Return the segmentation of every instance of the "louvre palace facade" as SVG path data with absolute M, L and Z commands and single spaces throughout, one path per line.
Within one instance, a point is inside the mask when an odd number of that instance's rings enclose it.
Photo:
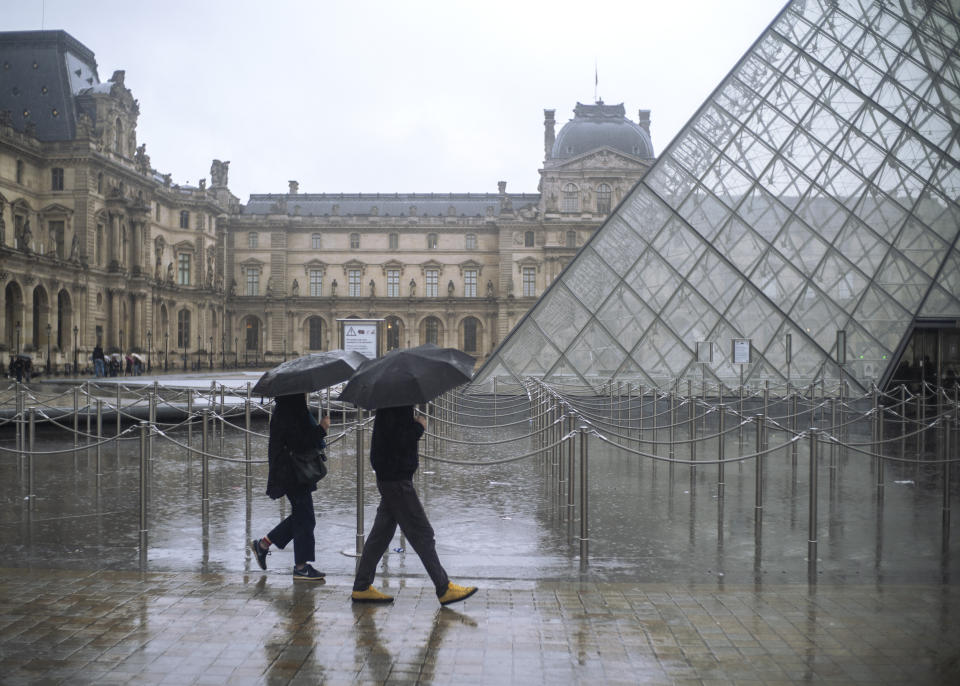
M 168 367 L 271 363 L 290 355 L 339 347 L 337 320 L 354 317 L 384 319 L 386 349 L 429 342 L 458 347 L 482 358 L 489 355 L 654 162 L 647 110 L 631 121 L 622 105 L 577 104 L 573 118 L 557 130 L 554 110 L 544 110 L 544 157 L 538 193 L 508 193 L 506 182 L 498 182 L 496 193 L 334 194 L 300 192 L 297 181 L 287 181 L 286 193 L 252 194 L 245 205 L 229 191 L 229 161 L 213 160 L 209 177 L 195 186 L 179 185 L 153 166 L 137 135 L 138 103 L 120 70 L 101 83 L 93 52 L 64 31 L 0 32 L 0 334 L 0 350 L 28 354 L 59 372 L 78 362 L 83 368 L 97 341 L 108 351 L 139 352 Z

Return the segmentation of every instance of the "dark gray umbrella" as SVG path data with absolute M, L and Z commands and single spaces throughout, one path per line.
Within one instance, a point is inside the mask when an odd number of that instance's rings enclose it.
M 444 392 L 470 381 L 476 360 L 472 356 L 452 348 L 441 348 L 432 344 L 426 344 L 414 348 L 392 351 L 381 358 L 364 363 L 350 379 L 338 398 L 366 409 L 403 406 L 429 402 Z
M 251 391 L 255 394 L 273 397 L 315 391 L 344 381 L 350 377 L 360 365 L 369 359 L 356 351 L 346 351 L 338 349 L 319 353 L 313 353 L 289 360 L 266 372 L 258 381 Z

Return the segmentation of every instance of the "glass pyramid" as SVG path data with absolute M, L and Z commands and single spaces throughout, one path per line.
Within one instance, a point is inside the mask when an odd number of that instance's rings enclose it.
M 477 373 L 474 386 L 482 389 L 496 378 L 534 376 L 556 383 L 593 384 L 619 379 L 664 385 L 676 378 L 730 382 L 788 381 L 798 384 L 839 377 L 838 330 L 845 336 L 843 376 L 862 391 L 884 377 L 917 317 L 960 319 L 960 21 L 960 0 L 795 0 L 788 4 L 651 168 Z M 751 363 L 734 364 L 732 340 L 750 339 Z M 697 359 L 698 346 L 713 353 Z

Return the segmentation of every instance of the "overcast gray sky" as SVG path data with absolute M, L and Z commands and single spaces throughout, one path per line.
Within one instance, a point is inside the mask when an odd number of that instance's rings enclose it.
M 230 160 L 230 187 L 245 203 L 250 193 L 286 192 L 288 179 L 299 180 L 301 192 L 495 192 L 498 179 L 508 181 L 508 191 L 535 191 L 543 155 L 543 108 L 555 108 L 561 125 L 571 118 L 575 102 L 593 102 L 595 66 L 599 77 L 597 95 L 609 104 L 623 102 L 632 120 L 640 109 L 651 109 L 653 142 L 658 155 L 783 6 L 782 0 L 639 0 L 632 2 L 402 0 L 398 1 L 187 0 L 0 0 L 0 30 L 64 29 L 95 52 L 100 79 L 106 81 L 116 69 L 126 70 L 126 83 L 141 104 L 137 141 L 146 144 L 153 166 L 182 184 L 208 177 L 211 159 Z

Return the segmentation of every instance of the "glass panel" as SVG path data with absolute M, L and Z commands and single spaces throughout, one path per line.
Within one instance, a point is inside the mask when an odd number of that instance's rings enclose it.
M 646 243 L 625 223 L 619 219 L 615 219 L 608 222 L 603 232 L 599 233 L 591 243 L 592 248 L 609 267 L 617 274 L 623 274 L 632 266 L 646 247 Z
M 691 285 L 709 302 L 720 312 L 725 311 L 730 302 L 735 296 L 742 285 L 742 276 L 718 256 L 708 251 L 687 277 Z
M 890 296 L 875 286 L 870 286 L 864 294 L 856 310 L 854 319 L 864 326 L 883 345 L 888 349 L 892 350 L 897 347 L 912 319 L 911 315 Z
M 550 291 L 549 296 L 542 298 L 532 316 L 546 336 L 551 340 L 561 349 L 565 349 L 570 342 L 578 333 L 590 318 L 589 313 L 567 289 L 561 283 Z
M 588 376 L 595 375 L 604 378 L 609 378 L 613 376 L 626 356 L 625 352 L 618 343 L 595 322 L 591 322 L 576 341 L 572 344 L 565 354 L 568 361 L 582 374 Z
M 931 279 L 914 267 L 905 259 L 891 252 L 876 278 L 876 282 L 896 300 L 908 310 L 916 311 L 929 285 Z
M 629 289 L 622 286 L 615 290 L 613 296 L 609 298 L 597 314 L 598 321 L 628 350 L 633 348 L 645 330 L 649 327 L 656 317 L 655 313 L 646 305 Z
M 656 311 L 660 310 L 680 284 L 680 279 L 667 263 L 653 251 L 649 251 L 643 255 L 634 268 L 626 277 L 626 281 L 643 301 Z
M 571 264 L 563 276 L 565 285 L 578 296 L 581 301 L 591 312 L 595 311 L 619 281 L 620 277 L 604 264 L 600 257 L 588 248 L 583 251 L 575 262 Z
M 715 247 L 723 254 L 743 273 L 749 273 L 766 248 L 763 242 L 739 217 L 734 217 L 718 235 L 714 243 Z
M 712 195 L 699 189 L 690 195 L 678 213 L 706 240 L 711 241 L 719 229 L 729 218 L 731 214 L 729 210 Z
M 684 285 L 676 294 L 661 314 L 661 318 L 673 331 L 680 338 L 693 348 L 698 340 L 705 340 L 720 316 L 690 285 Z
M 666 261 L 681 275 L 685 275 L 699 258 L 705 248 L 703 241 L 679 220 L 675 219 L 668 224 L 654 242 L 653 246 Z
M 934 233 L 911 217 L 905 224 L 903 229 L 895 244 L 901 253 L 915 265 L 932 277 L 935 276 L 943 260 L 943 256 L 947 253 L 949 246 Z

